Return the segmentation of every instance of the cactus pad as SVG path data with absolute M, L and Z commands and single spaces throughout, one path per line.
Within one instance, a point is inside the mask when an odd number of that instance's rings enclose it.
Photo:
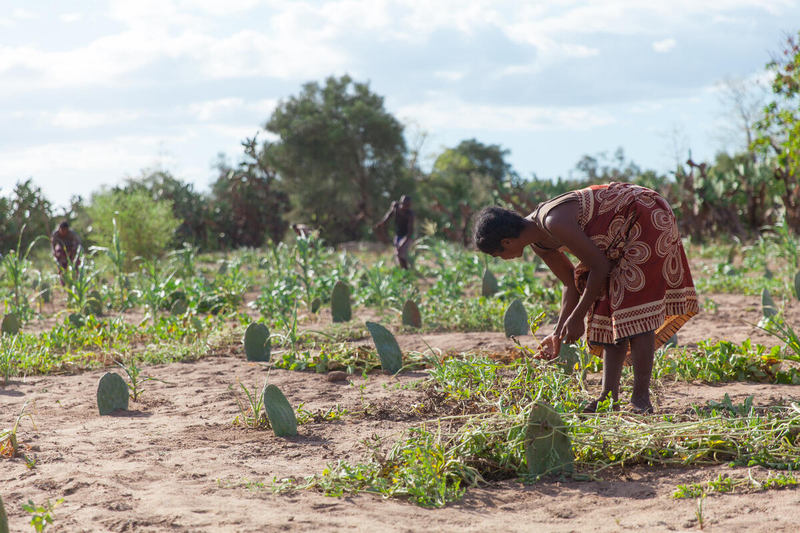
M 322 303 L 321 299 L 318 297 L 311 302 L 311 312 L 316 314 L 319 310 L 321 307 Z
M 188 306 L 186 300 L 181 298 L 174 301 L 170 308 L 170 313 L 173 315 L 182 315 L 186 313 Z
M 287 399 L 277 386 L 271 384 L 266 386 L 263 393 L 263 401 L 267 415 L 275 435 L 279 437 L 289 437 L 297 435 L 297 422 L 295 413 Z
M 771 296 L 768 290 L 765 287 L 762 291 L 762 313 L 765 318 L 769 318 L 777 315 L 778 311 L 774 301 Z
M 529 335 L 530 329 L 527 313 L 522 303 L 519 299 L 515 299 L 509 306 L 506 311 L 504 318 L 504 328 L 506 337 Z
M 122 377 L 115 373 L 108 372 L 102 376 L 99 382 L 97 393 L 97 402 L 100 415 L 108 415 L 119 409 L 127 410 L 129 398 L 128 387 L 126 383 Z
M 568 428 L 563 422 L 560 416 L 546 402 L 538 402 L 532 409 L 529 417 L 525 440 L 525 449 L 528 471 L 531 476 L 541 476 L 546 474 L 568 472 L 574 472 L 574 456 L 570 440 L 567 434 Z
M 421 329 L 422 323 L 421 316 L 419 308 L 415 302 L 409 299 L 405 303 L 402 312 L 402 321 L 403 325 Z
M 498 290 L 498 284 L 497 280 L 490 270 L 486 268 L 483 275 L 482 284 L 482 296 L 487 297 L 494 295 Z
M 86 306 L 87 310 L 92 314 L 96 316 L 102 316 L 104 307 L 101 294 L 97 290 L 93 290 L 87 295 Z
M 75 313 L 71 313 L 68 317 L 68 321 L 70 326 L 76 328 L 82 328 L 85 324 L 85 319 L 82 315 Z
M 352 319 L 352 315 L 350 297 L 350 289 L 349 285 L 341 281 L 337 281 L 333 288 L 331 300 L 331 308 L 332 320 L 334 323 L 341 322 L 346 322 Z
M 402 353 L 393 335 L 384 327 L 379 324 L 367 321 L 366 325 L 371 335 L 376 346 L 383 370 L 391 374 L 396 374 L 402 367 Z
M 580 363 L 580 355 L 579 348 L 573 344 L 565 344 L 560 347 L 559 354 L 556 359 L 556 364 L 560 366 L 563 372 L 567 374 L 574 372 L 576 364 Z
M 271 354 L 271 350 L 270 333 L 266 325 L 262 323 L 251 323 L 246 330 L 244 338 L 244 348 L 247 361 L 264 362 L 269 362 Z
M 795 276 L 794 278 L 794 282 L 795 294 L 798 299 L 800 299 L 800 271 L 798 271 Z
M 1 497 L 0 499 L 0 533 L 9 533 L 9 529 L 7 517 L 4 507 L 3 502 Z
M 3 319 L 0 328 L 3 334 L 11 335 L 15 335 L 19 333 L 21 326 L 19 318 L 17 314 L 13 312 L 6 314 Z

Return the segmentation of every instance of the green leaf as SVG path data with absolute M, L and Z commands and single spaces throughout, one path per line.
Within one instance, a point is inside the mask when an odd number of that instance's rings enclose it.
M 0 499 L 0 533 L 9 533 L 9 529 L 7 517 L 1 496 Z
M 798 271 L 795 276 L 794 278 L 794 282 L 795 294 L 798 299 L 800 299 L 800 271 Z
M 247 361 L 262 362 L 269 362 L 271 354 L 270 332 L 266 325 L 262 323 L 257 323 L 253 322 L 247 327 L 244 338 L 244 348 Z
M 126 383 L 122 377 L 115 373 L 108 372 L 102 376 L 98 384 L 97 397 L 97 402 L 100 415 L 108 415 L 119 409 L 127 410 L 129 398 L 128 387 Z
M 769 292 L 765 287 L 762 291 L 762 313 L 765 318 L 769 318 L 777 315 L 778 311 L 774 301 Z
M 14 335 L 18 334 L 21 328 L 21 324 L 18 316 L 15 312 L 11 312 L 6 315 L 3 319 L 2 324 L 0 328 L 3 334 L 10 335 Z
M 297 435 L 297 421 L 295 413 L 285 396 L 276 385 L 271 384 L 264 388 L 263 401 L 267 415 L 274 433 L 278 437 L 289 437 Z
M 482 284 L 482 296 L 487 297 L 494 295 L 498 290 L 498 283 L 496 278 L 488 268 L 486 268 L 483 275 Z
M 402 312 L 402 321 L 403 325 L 416 328 L 421 328 L 422 326 L 421 314 L 419 308 L 415 302 L 409 299 L 405 303 Z
M 350 299 L 350 288 L 348 284 L 342 281 L 337 281 L 333 288 L 331 300 L 331 308 L 332 320 L 334 323 L 351 321 L 352 313 Z
M 509 306 L 506 311 L 504 317 L 504 328 L 506 337 L 529 335 L 530 328 L 528 322 L 528 318 L 527 313 L 520 299 L 515 299 Z
M 525 439 L 525 452 L 529 475 L 535 476 L 574 471 L 574 456 L 570 440 L 567 434 L 569 429 L 563 422 L 559 414 L 554 411 L 550 405 L 544 402 L 538 402 L 532 409 L 529 416 Z
M 396 374 L 402 367 L 402 353 L 394 336 L 386 328 L 379 324 L 367 321 L 366 325 L 376 346 L 383 370 L 391 374 Z

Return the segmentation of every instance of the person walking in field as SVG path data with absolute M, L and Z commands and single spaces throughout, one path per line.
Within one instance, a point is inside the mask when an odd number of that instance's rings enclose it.
M 399 202 L 393 202 L 391 207 L 382 220 L 374 227 L 379 231 L 379 235 L 382 240 L 386 240 L 386 234 L 385 227 L 389 219 L 394 215 L 395 221 L 395 236 L 393 242 L 396 249 L 396 256 L 398 264 L 404 269 L 410 269 L 410 264 L 408 254 L 408 250 L 412 241 L 414 225 L 414 213 L 412 209 L 412 201 L 409 196 L 403 195 Z
M 609 397 L 617 403 L 622 369 L 628 354 L 633 365 L 634 381 L 630 407 L 636 412 L 649 413 L 653 411 L 649 392 L 655 349 L 671 338 L 699 309 L 688 261 L 679 234 L 675 216 L 668 202 L 655 191 L 634 184 L 612 182 L 606 185 L 596 185 L 566 193 L 538 205 L 534 212 L 524 217 L 513 211 L 497 207 L 485 207 L 477 216 L 474 232 L 474 244 L 484 253 L 507 260 L 521 257 L 526 246 L 530 246 L 564 285 L 561 310 L 554 331 L 542 340 L 540 351 L 542 357 L 552 359 L 558 356 L 561 344 L 576 342 L 585 334 L 592 353 L 603 357 L 602 393 L 586 407 L 585 412 L 594 412 L 599 402 Z M 564 252 L 570 252 L 580 262 L 575 266 Z
M 58 227 L 51 235 L 51 244 L 54 257 L 59 266 L 59 273 L 62 277 L 61 281 L 62 285 L 64 284 L 63 273 L 70 263 L 74 266 L 78 266 L 80 260 L 76 260 L 78 251 L 81 245 L 81 241 L 76 232 L 69 227 L 69 222 L 65 220 L 60 223 Z

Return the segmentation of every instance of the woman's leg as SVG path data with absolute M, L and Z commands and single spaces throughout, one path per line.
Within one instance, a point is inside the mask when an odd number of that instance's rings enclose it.
M 634 408 L 648 413 L 654 411 L 650 399 L 650 384 L 654 360 L 655 344 L 655 332 L 652 331 L 630 338 L 631 353 L 633 366 L 634 380 L 631 402 Z
M 618 344 L 614 345 L 610 344 L 604 345 L 603 358 L 603 368 L 602 391 L 598 399 L 590 403 L 584 410 L 586 412 L 595 412 L 598 404 L 610 396 L 614 403 L 618 401 L 621 374 L 628 348 L 628 339 L 622 339 Z

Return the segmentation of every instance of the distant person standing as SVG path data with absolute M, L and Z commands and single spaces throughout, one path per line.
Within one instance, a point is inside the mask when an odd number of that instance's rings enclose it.
M 78 266 L 80 262 L 79 258 L 76 263 L 78 251 L 81 245 L 81 241 L 77 234 L 69 226 L 69 222 L 65 220 L 60 223 L 58 227 L 51 235 L 51 244 L 54 256 L 59 266 L 59 271 L 62 276 L 62 286 L 64 282 L 63 277 L 63 273 L 70 263 L 74 266 Z
M 408 249 L 412 241 L 414 225 L 414 213 L 412 209 L 412 201 L 409 196 L 403 195 L 399 202 L 393 202 L 391 207 L 382 220 L 375 226 L 384 241 L 386 234 L 385 227 L 389 219 L 394 215 L 395 221 L 395 236 L 393 242 L 396 249 L 396 257 L 399 265 L 404 269 L 409 269 L 410 265 L 408 257 Z

